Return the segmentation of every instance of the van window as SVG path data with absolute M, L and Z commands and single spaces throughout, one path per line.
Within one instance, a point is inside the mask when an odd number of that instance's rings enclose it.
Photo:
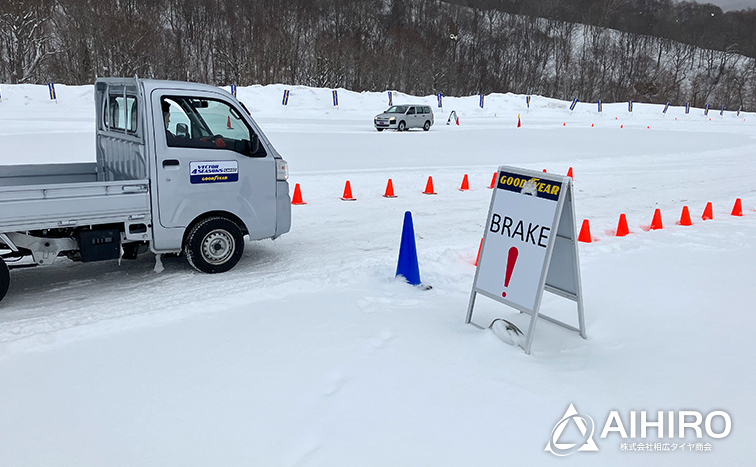
M 431 113 L 431 108 L 429 107 L 424 107 L 424 113 L 429 114 Z
M 415 109 L 414 107 L 410 107 L 408 113 L 407 111 L 407 115 L 414 115 L 415 113 Z
M 228 150 L 255 157 L 264 157 L 266 153 L 252 129 L 245 122 L 237 109 L 222 101 L 213 99 L 200 99 L 192 97 L 176 96 L 166 96 L 161 99 L 161 109 L 166 132 L 166 142 L 169 147 L 183 147 Z M 258 150 L 253 154 L 253 148 Z

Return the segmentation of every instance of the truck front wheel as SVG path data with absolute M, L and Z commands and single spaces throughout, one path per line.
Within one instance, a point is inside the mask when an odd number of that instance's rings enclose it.
M 243 235 L 240 228 L 234 222 L 222 217 L 212 217 L 201 221 L 194 226 L 187 236 L 184 249 L 187 260 L 192 267 L 201 272 L 210 273 L 218 273 L 225 272 L 233 268 L 238 262 L 243 254 L 244 246 Z
M 0 301 L 5 296 L 9 288 L 10 282 L 10 275 L 9 270 L 6 264 L 2 258 L 0 258 Z

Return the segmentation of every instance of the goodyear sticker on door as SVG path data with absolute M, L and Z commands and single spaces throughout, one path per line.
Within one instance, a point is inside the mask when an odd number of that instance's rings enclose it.
M 190 162 L 190 180 L 192 184 L 234 182 L 238 181 L 239 172 L 237 161 L 209 161 L 205 162 Z

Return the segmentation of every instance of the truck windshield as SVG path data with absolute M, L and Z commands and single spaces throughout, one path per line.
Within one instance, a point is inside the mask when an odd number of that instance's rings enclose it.
M 399 113 L 404 114 L 407 110 L 407 106 L 392 106 L 385 112 L 388 113 Z

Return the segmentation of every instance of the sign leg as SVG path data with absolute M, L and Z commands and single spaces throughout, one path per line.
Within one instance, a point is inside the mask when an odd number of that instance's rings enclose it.
M 580 296 L 577 303 L 578 311 L 579 324 L 580 334 L 583 339 L 587 339 L 585 324 L 582 295 Z
M 475 290 L 473 290 L 470 297 L 467 314 L 465 322 L 465 324 L 470 324 L 472 316 L 474 304 L 475 304 L 475 300 L 477 293 Z
M 528 333 L 524 350 L 527 355 L 530 355 L 530 352 L 533 339 L 538 316 L 538 310 L 541 306 L 537 306 L 531 316 L 530 324 L 528 329 Z

